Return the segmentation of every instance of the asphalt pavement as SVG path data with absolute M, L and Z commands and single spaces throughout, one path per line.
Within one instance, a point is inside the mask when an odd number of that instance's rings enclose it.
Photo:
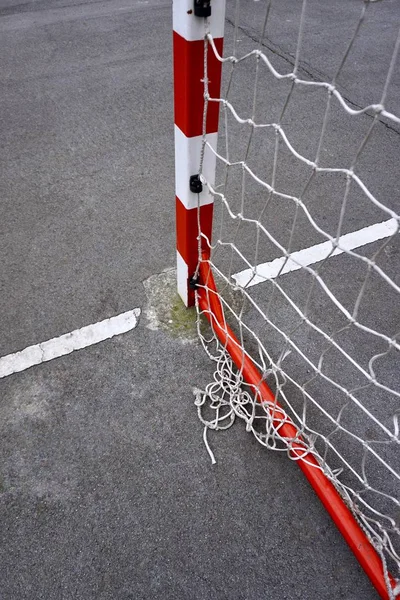
M 265 452 L 239 424 L 229 431 L 210 438 L 218 462 L 213 467 L 204 446 L 192 390 L 207 384 L 214 370 L 199 343 L 186 340 L 194 325 L 192 317 L 177 329 L 151 324 L 144 281 L 175 266 L 175 239 L 171 1 L 110 0 L 97 2 L 0 0 L 0 69 L 1 189 L 0 212 L 0 357 L 134 308 L 143 309 L 138 327 L 131 332 L 0 380 L 0 600 L 170 600 L 362 599 L 375 599 L 376 593 L 295 464 L 279 454 Z M 314 68 L 322 69 L 319 56 Z

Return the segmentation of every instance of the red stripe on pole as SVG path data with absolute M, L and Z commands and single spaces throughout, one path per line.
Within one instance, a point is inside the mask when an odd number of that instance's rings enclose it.
M 174 31 L 173 36 L 174 71 L 174 101 L 175 123 L 186 136 L 190 137 L 202 135 L 203 131 L 204 85 L 204 40 L 187 41 Z M 210 47 L 207 61 L 209 85 L 209 93 L 211 97 L 218 98 L 220 93 L 221 71 L 221 64 Z M 213 133 L 218 131 L 219 103 L 211 102 L 208 106 L 207 114 L 206 133 Z M 222 56 L 223 44 L 223 38 L 216 38 L 214 42 L 220 56 Z
M 282 437 L 297 440 L 292 443 L 290 452 L 316 493 L 325 508 L 328 512 L 382 599 L 389 600 L 389 595 L 387 590 L 382 562 L 375 549 L 362 530 L 357 521 L 332 483 L 322 472 L 318 462 L 312 454 L 307 453 L 302 436 L 296 426 L 286 417 L 283 422 L 283 410 L 280 405 L 275 399 L 275 395 L 264 380 L 260 372 L 249 356 L 245 352 L 241 344 L 225 320 L 222 306 L 207 257 L 209 253 L 205 252 L 200 267 L 200 285 L 205 287 L 199 287 L 199 306 L 212 325 L 214 331 L 248 384 L 252 385 L 258 392 L 258 397 L 263 401 L 274 403 L 272 417 L 274 426 Z M 389 574 L 388 578 L 393 590 L 396 584 L 393 577 Z
M 193 275 L 198 263 L 198 209 L 200 212 L 200 219 L 201 231 L 208 239 L 211 243 L 213 208 L 213 203 L 201 206 L 200 208 L 187 209 L 176 196 L 176 218 L 177 240 L 177 249 L 183 259 L 188 267 L 189 276 Z M 190 305 L 194 304 L 194 295 L 192 290 L 189 290 L 189 297 Z M 202 237 L 202 250 L 208 247 L 207 240 Z

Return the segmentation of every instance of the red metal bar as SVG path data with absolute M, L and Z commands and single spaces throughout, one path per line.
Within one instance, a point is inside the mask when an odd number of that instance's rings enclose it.
M 284 438 L 300 440 L 293 443 L 290 452 L 345 539 L 382 599 L 389 600 L 389 596 L 385 580 L 382 562 L 378 554 L 360 527 L 355 518 L 334 486 L 324 474 L 314 456 L 306 451 L 303 439 L 294 423 L 285 418 L 283 423 L 278 413 L 284 410 L 276 400 L 275 395 L 263 379 L 262 375 L 251 359 L 246 354 L 237 337 L 226 323 L 213 276 L 207 257 L 203 255 L 203 259 L 200 265 L 200 285 L 205 287 L 199 287 L 199 306 L 210 322 L 220 341 L 227 350 L 236 366 L 242 374 L 245 381 L 258 391 L 261 401 L 275 402 L 275 408 L 272 414 L 274 427 L 279 428 L 279 434 Z M 393 577 L 389 574 L 390 584 L 394 590 L 395 584 Z M 400 594 L 395 597 L 400 599 Z
M 193 275 L 198 263 L 198 243 L 197 239 L 198 233 L 198 218 L 200 221 L 200 228 L 205 237 L 201 237 L 202 245 L 202 249 L 206 247 L 206 239 L 211 240 L 212 228 L 213 204 L 207 204 L 197 208 L 187 209 L 177 196 L 176 199 L 176 242 L 177 250 L 187 266 L 189 277 Z M 194 306 L 195 302 L 194 295 L 194 290 L 188 287 L 187 292 L 187 302 L 188 306 Z
M 204 32 L 199 40 L 186 40 L 174 30 L 173 35 L 174 100 L 175 123 L 187 137 L 201 136 L 203 132 L 204 84 Z M 218 98 L 220 94 L 221 72 L 221 63 L 216 57 L 214 52 L 210 51 L 207 58 L 210 97 Z M 219 103 L 214 102 L 208 104 L 206 127 L 206 133 L 218 132 Z M 223 54 L 223 37 L 214 40 L 218 53 Z

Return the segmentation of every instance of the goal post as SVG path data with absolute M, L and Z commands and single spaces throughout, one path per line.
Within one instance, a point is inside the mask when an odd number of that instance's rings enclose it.
M 394 16 L 378 49 L 384 54 L 381 62 L 370 68 L 377 81 L 370 81 L 365 40 L 383 19 L 376 19 L 382 3 L 361 0 L 349 7 L 345 31 L 333 28 L 325 13 L 328 3 L 314 4 L 311 24 L 306 0 L 291 9 L 290 19 L 285 19 L 283 3 L 216 0 L 173 0 L 176 211 L 177 219 L 177 289 L 186 307 L 195 304 L 199 314 L 209 321 L 211 333 L 205 336 L 199 326 L 199 338 L 216 367 L 213 382 L 195 396 L 208 450 L 207 431 L 228 428 L 237 417 L 265 448 L 284 452 L 297 463 L 382 598 L 390 600 L 400 597 L 400 472 L 400 399 L 399 338 L 400 288 L 397 281 L 400 210 L 398 200 L 392 195 L 397 181 L 385 167 L 385 156 L 400 152 L 398 137 L 386 135 L 388 130 L 400 133 L 399 109 L 390 93 L 391 85 L 400 85 L 395 76 L 400 46 L 400 19 Z M 308 48 L 319 51 L 322 44 L 327 57 L 326 75 L 303 54 Z M 332 42 L 311 29 L 318 21 L 331 27 Z M 225 11 L 229 11 L 227 34 L 223 42 Z M 282 36 L 278 44 L 273 35 L 276 29 Z
M 177 258 L 177 278 L 178 292 L 186 306 L 194 306 L 194 291 L 190 284 L 197 268 L 199 247 L 198 239 L 198 222 L 208 239 L 211 239 L 213 208 L 213 196 L 207 187 L 196 193 L 202 186 L 198 176 L 200 162 L 205 140 L 215 151 L 217 147 L 219 112 L 219 106 L 217 102 L 208 108 L 204 101 L 204 89 L 203 74 L 204 70 L 205 18 L 197 16 L 195 12 L 207 11 L 208 1 L 197 2 L 197 10 L 193 0 L 178 0 L 173 2 L 173 59 L 174 81 L 174 116 L 176 208 Z M 217 50 L 222 54 L 225 10 L 225 1 L 218 0 L 213 3 L 212 17 L 210 27 Z M 214 97 L 220 96 L 221 63 L 213 53 L 209 53 L 207 67 L 210 79 L 209 88 Z M 208 152 L 204 159 L 203 169 L 208 181 L 214 182 L 216 163 L 216 155 Z M 204 117 L 205 106 L 208 112 Z

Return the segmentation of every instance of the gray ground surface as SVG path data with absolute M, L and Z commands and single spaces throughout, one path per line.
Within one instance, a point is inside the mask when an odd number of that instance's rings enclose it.
M 279 455 L 264 452 L 240 426 L 212 441 L 218 462 L 211 467 L 193 402 L 192 387 L 207 384 L 213 370 L 199 345 L 188 344 L 167 331 L 149 329 L 144 311 L 138 328 L 122 336 L 0 381 L 1 432 L 0 491 L 1 522 L 0 595 L 1 599 L 162 599 L 375 598 L 376 594 L 295 465 Z M 144 280 L 175 264 L 171 23 L 171 2 L 155 1 L 64 2 L 0 0 L 1 160 L 0 249 L 1 269 L 0 356 L 136 307 L 146 308 Z M 314 68 L 323 69 L 319 57 Z

